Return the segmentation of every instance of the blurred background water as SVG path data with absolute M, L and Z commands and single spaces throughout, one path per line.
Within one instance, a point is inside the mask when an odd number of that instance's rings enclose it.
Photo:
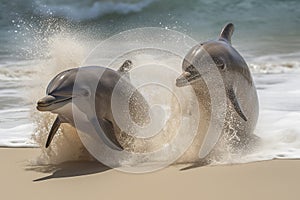
M 16 60 L 16 51 L 23 47 L 25 40 L 30 42 L 30 38 L 24 38 L 22 34 L 25 34 L 24 28 L 36 30 L 34 34 L 28 34 L 31 30 L 27 30 L 27 37 L 38 37 L 37 34 L 51 34 L 50 28 L 55 29 L 60 28 L 56 24 L 66 23 L 72 32 L 84 31 L 92 36 L 88 38 L 105 38 L 115 33 L 132 28 L 148 26 L 161 27 L 166 27 L 186 33 L 197 40 L 201 41 L 214 38 L 219 29 L 227 22 L 233 22 L 236 26 L 236 32 L 234 36 L 234 41 L 235 45 L 240 46 L 239 50 L 246 52 L 251 55 L 267 55 L 277 53 L 287 53 L 294 52 L 299 50 L 300 18 L 300 2 L 296 0 L 250 0 L 246 1 L 240 0 L 226 0 L 222 1 L 212 0 L 188 0 L 184 1 L 178 0 L 101 0 L 73 1 L 65 0 L 61 1 L 57 0 L 2 0 L 0 8 L 0 23 L 1 31 L 0 36 L 1 52 L 1 58 Z M 21 31 L 21 37 L 16 33 Z M 22 26 L 25 22 L 27 27 Z

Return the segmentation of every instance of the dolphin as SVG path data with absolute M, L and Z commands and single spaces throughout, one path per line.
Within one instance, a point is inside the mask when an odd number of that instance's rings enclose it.
M 121 81 L 126 93 L 126 91 L 134 91 L 133 96 L 135 97 L 129 99 L 129 104 L 130 114 L 133 115 L 132 119 L 138 124 L 143 124 L 142 120 L 146 121 L 149 120 L 148 110 L 149 108 L 147 103 L 142 94 L 138 92 L 130 82 L 129 70 L 132 68 L 132 62 L 127 59 L 117 71 L 109 68 L 94 66 L 75 68 L 64 71 L 55 76 L 50 82 L 46 90 L 46 96 L 37 101 L 37 110 L 44 112 L 50 112 L 58 115 L 57 116 L 50 130 L 45 147 L 48 148 L 55 134 L 62 123 L 67 123 L 76 128 L 73 115 L 72 108 L 76 99 L 82 97 L 90 97 L 92 91 L 95 93 L 93 97 L 95 102 L 91 102 L 91 106 L 88 105 L 78 109 L 82 109 L 87 116 L 79 116 L 83 118 L 86 117 L 94 126 L 98 134 L 100 132 L 104 132 L 104 134 L 100 134 L 100 137 L 104 143 L 112 149 L 121 151 L 123 148 L 117 138 L 121 131 L 116 122 L 112 114 L 111 101 L 112 96 L 115 86 Z M 96 116 L 90 114 L 86 109 L 94 105 Z M 122 97 L 122 91 L 116 94 Z M 101 129 L 96 125 L 100 125 Z
M 200 112 L 204 113 L 204 118 L 210 118 L 211 112 L 210 97 L 208 89 L 203 78 L 206 74 L 200 74 L 206 71 L 210 72 L 214 71 L 210 68 L 216 66 L 221 76 L 224 85 L 227 101 L 226 117 L 227 126 L 225 124 L 221 135 L 223 135 L 229 132 L 234 132 L 239 137 L 235 143 L 244 146 L 249 144 L 250 138 L 254 138 L 256 137 L 253 132 L 257 122 L 259 111 L 259 106 L 257 92 L 249 69 L 244 59 L 232 45 L 231 40 L 234 30 L 234 26 L 232 23 L 228 23 L 223 28 L 218 39 L 201 43 L 195 46 L 188 52 L 183 61 L 182 66 L 183 73 L 176 79 L 176 87 L 183 87 L 190 85 L 194 90 L 200 103 Z M 207 129 L 209 122 L 203 122 L 200 125 L 200 129 Z M 213 62 L 213 66 L 208 64 L 209 63 L 202 62 L 207 56 Z M 210 75 L 212 80 L 218 76 Z

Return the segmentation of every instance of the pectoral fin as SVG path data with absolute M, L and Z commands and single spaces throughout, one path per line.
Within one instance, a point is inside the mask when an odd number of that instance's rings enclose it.
M 235 93 L 233 89 L 232 88 L 228 90 L 227 93 L 228 97 L 230 100 L 235 110 L 238 114 L 243 120 L 247 121 L 247 118 L 244 113 L 239 103 Z
M 99 121 L 95 118 L 94 117 L 91 121 L 97 132 L 104 143 L 111 148 L 115 150 L 122 151 L 123 149 L 123 148 L 118 141 L 116 137 L 112 122 L 106 119 L 102 119 L 102 120 L 98 122 Z M 100 128 L 99 125 L 101 126 L 101 129 L 98 128 Z
M 60 126 L 61 122 L 62 123 L 60 119 L 59 120 L 59 116 L 57 116 L 53 124 L 49 133 L 45 147 L 48 148 L 55 134 Z

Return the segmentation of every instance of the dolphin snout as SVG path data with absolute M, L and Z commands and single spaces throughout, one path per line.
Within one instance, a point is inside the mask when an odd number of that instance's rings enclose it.
M 51 105 L 56 99 L 54 96 L 48 95 L 42 98 L 43 99 L 38 100 L 37 104 L 37 108 L 39 111 L 39 107 L 45 107 Z
M 58 108 L 64 105 L 72 99 L 72 97 L 57 97 L 50 95 L 48 95 L 42 98 L 43 99 L 38 100 L 37 105 L 37 110 L 42 111 L 50 111 Z

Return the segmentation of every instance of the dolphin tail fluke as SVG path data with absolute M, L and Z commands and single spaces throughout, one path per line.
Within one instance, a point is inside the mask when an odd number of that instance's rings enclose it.
M 232 90 L 234 89 L 230 89 L 228 92 L 228 97 L 230 100 L 235 110 L 238 114 L 243 120 L 247 121 L 247 118 L 244 113 L 239 103 L 234 91 Z
M 231 38 L 233 34 L 234 30 L 234 25 L 231 23 L 229 23 L 225 25 L 220 34 L 219 40 L 223 40 L 224 42 L 224 40 L 230 44 L 231 44 Z
M 61 119 L 60 121 L 59 116 L 57 116 L 53 124 L 49 133 L 45 147 L 48 148 L 53 138 L 59 127 L 61 123 Z

